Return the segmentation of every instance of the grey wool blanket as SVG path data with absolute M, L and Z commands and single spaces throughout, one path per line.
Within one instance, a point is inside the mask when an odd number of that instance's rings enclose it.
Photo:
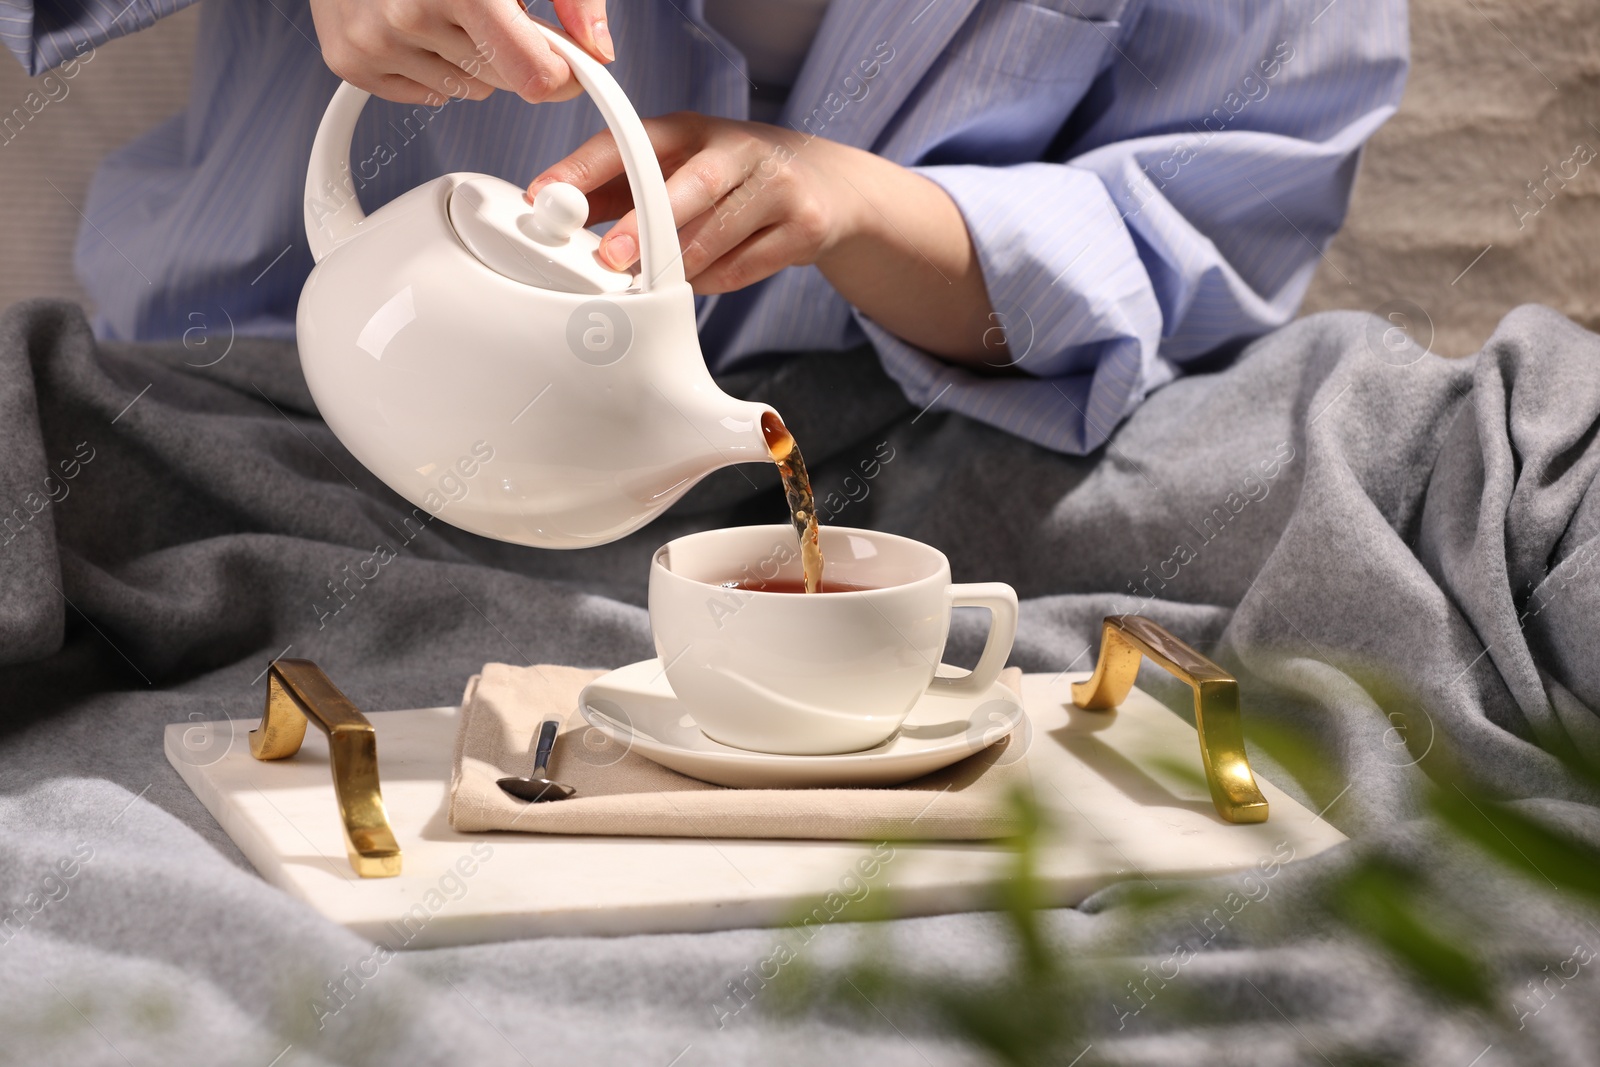
M 959 581 L 1006 580 L 1024 601 L 1013 664 L 1034 672 L 1088 667 L 1106 613 L 1146 613 L 1239 674 L 1253 737 L 1292 730 L 1315 757 L 1295 768 L 1253 748 L 1257 768 L 1351 836 L 1351 843 L 1282 869 L 1222 930 L 1201 936 L 1195 904 L 1148 905 L 1122 885 L 1040 918 L 1051 952 L 1176 974 L 1138 993 L 1119 977 L 1077 991 L 1083 1029 L 1051 1062 L 1139 1064 L 1591 1064 L 1600 1062 L 1600 934 L 1581 905 L 1445 831 L 1423 788 L 1463 786 L 1591 846 L 1600 844 L 1600 797 L 1558 757 L 1600 759 L 1600 589 L 1594 552 L 1600 529 L 1600 339 L 1545 308 L 1517 309 L 1472 360 L 1395 359 L 1375 318 L 1346 312 L 1306 318 L 1153 395 L 1095 456 L 1062 458 L 955 415 L 911 409 L 866 351 L 800 357 L 725 384 L 782 412 L 811 459 L 826 520 L 902 533 L 943 548 Z M 327 584 L 370 555 L 410 510 L 355 463 L 316 416 L 291 345 L 211 337 L 204 346 L 97 344 L 75 306 L 41 300 L 0 316 L 0 978 L 0 1062 L 30 1065 L 581 1064 L 963 1064 L 989 1062 L 935 1010 L 852 1011 L 824 1001 L 785 1015 L 758 997 L 743 1011 L 718 1013 L 732 981 L 772 952 L 773 931 L 512 942 L 393 955 L 331 1014 L 309 1006 L 375 948 L 262 882 L 161 755 L 167 723 L 259 715 L 262 668 L 282 652 L 315 660 L 368 710 L 452 704 L 485 661 L 612 667 L 652 654 L 644 605 L 647 555 L 664 540 L 698 528 L 782 519 L 775 472 L 749 467 L 715 474 L 654 525 L 610 547 L 556 554 L 487 542 L 435 522 L 411 536 L 357 597 L 330 611 Z M 1424 918 L 1479 913 L 1445 942 L 1481 966 L 1489 1000 L 1476 1008 L 1447 996 L 1324 912 L 1326 889 L 1375 856 L 1427 871 Z M 978 980 L 1011 967 L 997 915 L 969 914 L 888 923 L 879 949 L 912 972 Z M 865 924 L 837 922 L 805 950 L 817 973 L 874 943 Z M 949 658 L 972 662 L 984 627 L 960 619 Z M 1140 681 L 1178 711 L 1186 694 L 1148 669 Z M 1191 885 L 1199 899 L 1238 899 L 1243 881 Z

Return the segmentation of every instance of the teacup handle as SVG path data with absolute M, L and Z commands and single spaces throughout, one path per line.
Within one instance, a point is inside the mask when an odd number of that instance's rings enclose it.
M 978 662 L 969 674 L 959 677 L 935 677 L 929 689 L 948 696 L 979 696 L 994 683 L 1009 657 L 1015 639 L 1018 622 L 1018 601 L 1014 589 L 1003 582 L 952 584 L 946 591 L 950 608 L 968 606 L 988 608 L 991 614 L 991 623 L 986 643 Z

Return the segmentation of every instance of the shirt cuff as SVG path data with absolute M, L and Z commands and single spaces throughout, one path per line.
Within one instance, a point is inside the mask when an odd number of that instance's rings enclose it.
M 1158 355 L 1163 318 L 1135 244 L 1098 175 L 1068 165 L 1036 163 L 1006 167 L 934 166 L 912 168 L 944 188 L 960 209 L 977 252 L 998 327 L 1003 329 L 1010 355 L 996 359 L 996 367 L 1009 364 L 1022 375 L 988 376 L 946 362 L 908 344 L 858 312 L 855 317 L 876 348 L 887 372 L 919 408 L 958 412 L 1058 452 L 1084 455 L 1100 446 L 1149 391 L 1174 378 L 1174 367 Z

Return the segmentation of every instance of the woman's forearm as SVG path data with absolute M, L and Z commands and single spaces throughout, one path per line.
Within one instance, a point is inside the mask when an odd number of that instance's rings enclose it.
M 821 150 L 831 156 L 824 168 L 840 180 L 839 205 L 849 220 L 842 237 L 816 261 L 816 266 L 845 299 L 889 332 L 930 353 L 958 363 L 997 366 L 1007 362 L 1005 342 L 987 292 L 978 258 L 962 215 L 953 200 L 939 185 L 915 172 L 861 150 L 818 139 L 801 151 Z

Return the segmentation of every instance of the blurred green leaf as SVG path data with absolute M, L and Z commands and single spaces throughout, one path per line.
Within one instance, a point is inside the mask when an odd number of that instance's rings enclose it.
M 900 1027 L 927 1020 L 1010 1067 L 1068 1063 L 1086 1049 L 1092 1019 L 1104 1020 L 1108 1001 L 1141 977 L 1131 965 L 1148 946 L 1141 933 L 1161 924 L 1160 908 L 1180 918 L 1183 907 L 1216 892 L 1215 883 L 1126 884 L 1107 907 L 1124 921 L 1101 928 L 1094 956 L 1071 956 L 1048 935 L 1043 911 L 1052 903 L 1040 874 L 1048 817 L 1027 791 L 1012 797 L 1015 835 L 1003 842 L 1011 862 L 992 899 L 1003 921 L 1009 958 L 1000 973 L 921 975 L 897 963 L 889 937 L 868 937 L 850 968 L 793 966 L 793 978 L 813 977 L 807 996 L 855 1013 L 865 1024 Z M 1357 849 L 1345 874 L 1322 882 L 1327 892 L 1294 915 L 1360 936 L 1421 986 L 1446 1000 L 1506 1019 L 1503 1004 L 1492 995 L 1496 979 L 1474 943 L 1474 934 L 1505 917 L 1502 900 L 1442 893 L 1423 871 L 1390 858 L 1362 856 Z M 1409 812 L 1426 806 L 1441 831 L 1480 850 L 1534 880 L 1537 889 L 1553 888 L 1600 905 L 1600 850 L 1516 808 L 1479 796 L 1464 787 L 1432 790 L 1404 803 Z M 1335 800 L 1345 783 L 1325 750 L 1292 727 L 1252 728 L 1250 740 L 1313 793 Z M 1179 1026 L 1218 1022 L 1215 990 L 1203 983 L 1170 982 L 1150 1004 Z M 842 919 L 892 916 L 891 894 L 877 889 Z M 1174 761 L 1158 769 L 1176 780 L 1202 782 L 1198 762 Z M 1446 752 L 1434 751 L 1427 772 L 1436 782 L 1458 776 Z M 1270 936 L 1271 911 L 1262 910 L 1250 937 Z M 1340 1050 L 1340 1063 L 1378 1063 L 1359 1050 Z
M 1245 731 L 1248 745 L 1268 756 L 1304 787 L 1329 780 L 1333 769 L 1325 751 L 1321 750 L 1300 728 L 1289 724 L 1269 722 L 1250 715 L 1250 710 L 1248 706 L 1243 709 Z
M 1506 865 L 1532 878 L 1575 893 L 1595 904 L 1600 904 L 1600 848 L 1562 833 L 1508 805 L 1483 798 L 1475 799 L 1458 786 L 1435 793 L 1432 807 L 1450 828 Z
M 1048 975 L 1054 968 L 1054 954 L 1050 951 L 1039 929 L 1038 915 L 1049 903 L 1037 872 L 1039 843 L 1046 826 L 1046 816 L 1030 788 L 1018 788 L 1007 798 L 1018 830 L 1004 842 L 1014 855 L 1009 873 L 996 889 L 996 902 L 1007 918 L 1016 937 L 1026 970 L 1033 976 Z
M 1008 1064 L 1023 1067 L 1061 1062 L 1058 1052 L 1074 1040 L 1078 1021 L 1068 1001 L 1069 991 L 1054 985 L 1006 985 L 982 989 L 945 986 L 937 991 L 936 998 L 942 1017 L 954 1032 Z
M 1117 905 L 1137 914 L 1163 909 L 1182 903 L 1195 903 L 1210 897 L 1192 885 L 1180 883 L 1155 884 L 1148 882 L 1129 882 L 1121 886 Z
M 1176 780 L 1197 788 L 1202 791 L 1209 792 L 1209 787 L 1199 760 L 1199 755 L 1197 752 L 1193 761 L 1184 761 L 1162 757 L 1151 759 L 1149 765 Z
M 1365 934 L 1423 981 L 1446 996 L 1482 1006 L 1491 1004 L 1489 980 L 1479 959 L 1457 945 L 1422 916 L 1435 905 L 1421 902 L 1416 874 L 1388 860 L 1379 858 L 1362 861 L 1334 890 L 1330 902 L 1333 911 L 1358 932 Z

